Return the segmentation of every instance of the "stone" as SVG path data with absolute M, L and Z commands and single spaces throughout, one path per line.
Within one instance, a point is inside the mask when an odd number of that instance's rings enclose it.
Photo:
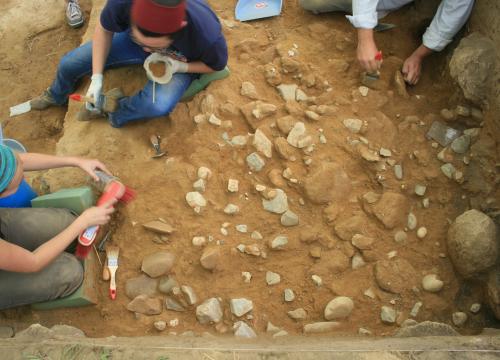
M 251 238 L 254 240 L 262 240 L 263 238 L 263 237 L 260 232 L 257 231 L 253 231 L 251 234 Z
M 357 146 L 358 151 L 361 157 L 365 160 L 369 162 L 377 162 L 381 161 L 381 159 L 377 152 L 370 149 L 366 146 L 362 144 L 361 144 Z
M 446 324 L 435 322 L 428 321 L 424 321 L 413 326 L 409 326 L 399 329 L 395 335 L 397 337 L 415 337 L 438 336 L 456 336 L 460 335 L 452 327 Z
M 180 287 L 183 294 L 184 293 L 187 299 L 187 301 L 189 305 L 193 305 L 197 303 L 198 301 L 198 299 L 193 289 L 189 286 L 184 285 Z
M 391 229 L 402 223 L 403 214 L 407 213 L 408 206 L 408 202 L 405 196 L 401 194 L 392 192 L 384 192 L 381 198 L 373 207 L 373 212 L 377 219 L 381 221 L 386 228 Z
M 400 244 L 404 244 L 407 240 L 407 235 L 404 231 L 400 230 L 395 233 L 394 238 L 395 242 L 399 243 Z
M 359 119 L 347 118 L 349 119 L 344 119 L 343 122 L 344 126 L 351 132 L 356 134 L 361 132 L 363 125 L 363 121 Z
M 235 226 L 236 230 L 241 233 L 247 233 L 248 229 L 248 226 L 245 224 L 239 224 Z
M 268 320 L 266 328 L 266 332 L 271 333 L 276 333 L 280 331 L 281 331 L 281 329 L 273 324 L 269 321 Z
M 206 189 L 206 184 L 204 179 L 199 179 L 193 183 L 193 189 L 198 192 L 203 193 Z
M 359 234 L 355 234 L 352 238 L 351 241 L 352 245 L 361 250 L 364 250 L 371 249 L 374 242 L 374 239 L 370 237 Z
M 85 333 L 81 330 L 73 326 L 65 325 L 59 325 L 59 324 L 51 327 L 52 334 L 56 337 L 65 337 L 80 338 L 85 337 Z
M 253 244 L 245 246 L 244 252 L 247 254 L 254 256 L 261 256 L 262 254 L 258 244 Z
M 311 276 L 311 278 L 314 284 L 319 287 L 322 286 L 323 282 L 321 277 L 317 275 L 316 276 L 315 274 Z
M 277 111 L 277 107 L 273 104 L 260 102 L 261 101 L 257 101 L 252 111 L 252 115 L 257 119 L 262 119 L 269 116 L 273 114 Z
M 440 111 L 440 113 L 441 117 L 446 121 L 451 121 L 456 120 L 456 114 L 452 111 L 448 109 L 445 108 Z
M 0 327 L 0 339 L 2 339 L 14 337 L 14 330 L 12 327 L 3 325 L 1 326 Z
M 423 239 L 427 234 L 427 229 L 424 227 L 420 227 L 417 231 L 417 236 L 419 239 Z
M 293 128 L 295 124 L 297 121 L 293 116 L 289 115 L 285 116 L 277 119 L 276 122 L 278 128 L 283 134 L 288 135 Z
M 427 188 L 425 185 L 417 184 L 416 183 L 414 191 L 416 195 L 420 196 L 424 196 Z
M 264 209 L 270 212 L 278 214 L 282 214 L 286 212 L 288 209 L 288 205 L 287 196 L 285 192 L 283 190 L 279 189 L 275 189 L 276 191 L 276 195 L 273 199 L 269 200 L 265 199 L 262 199 L 262 204 Z
M 165 308 L 168 310 L 174 311 L 181 312 L 185 311 L 185 308 L 176 300 L 170 297 L 166 297 L 165 300 Z
M 245 322 L 241 321 L 237 321 L 233 326 L 234 334 L 236 337 L 247 338 L 256 338 L 257 336 L 254 330 L 248 325 Z
M 425 291 L 434 293 L 438 292 L 443 288 L 444 284 L 444 282 L 438 278 L 436 274 L 427 274 L 422 280 L 422 286 Z
M 271 249 L 276 250 L 282 250 L 288 243 L 288 239 L 286 236 L 280 235 L 270 241 L 269 246 L 270 244 Z
M 255 132 L 253 139 L 253 145 L 256 149 L 258 151 L 268 158 L 272 158 L 272 149 L 273 145 L 272 143 L 263 132 L 259 129 L 258 128 Z
M 489 38 L 477 32 L 473 33 L 462 39 L 454 52 L 449 64 L 450 74 L 453 79 L 458 83 L 462 90 L 465 98 L 478 105 L 482 105 L 486 102 L 491 90 L 495 78 L 491 75 L 495 68 L 496 58 L 494 44 Z
M 205 114 L 198 114 L 194 116 L 193 120 L 196 124 L 200 124 L 205 122 L 206 121 L 206 117 Z
M 225 214 L 230 215 L 234 215 L 239 213 L 239 207 L 237 205 L 233 204 L 228 204 L 223 210 Z
M 368 95 L 369 89 L 368 87 L 364 86 L 359 86 L 358 90 L 361 95 L 361 96 L 366 97 Z
M 380 315 L 382 322 L 386 323 L 391 324 L 396 322 L 397 314 L 397 312 L 391 307 L 386 306 L 382 306 Z
M 470 136 L 466 135 L 462 135 L 453 140 L 450 146 L 453 151 L 458 154 L 463 154 L 467 152 L 471 143 L 471 141 Z
M 497 266 L 491 269 L 488 274 L 484 286 L 485 299 L 497 320 L 500 320 L 500 266 Z
M 445 163 L 447 164 L 443 164 L 440 168 L 443 174 L 450 179 L 453 179 L 456 171 L 455 167 L 450 163 Z
M 467 320 L 467 314 L 463 312 L 456 312 L 452 314 L 452 321 L 455 326 L 459 327 L 463 325 Z
M 155 321 L 153 324 L 156 330 L 161 331 L 165 330 L 165 329 L 167 325 L 165 321 L 159 320 L 161 321 Z
M 400 294 L 411 289 L 417 285 L 415 278 L 416 271 L 410 263 L 404 259 L 396 258 L 398 259 L 386 260 L 380 260 L 375 263 L 374 270 L 374 274 L 377 285 L 382 289 L 391 293 Z
M 205 248 L 200 258 L 200 263 L 204 269 L 211 270 L 211 271 L 215 270 L 220 260 L 221 256 L 221 252 L 219 247 L 209 247 Z
M 200 247 L 206 245 L 207 241 L 207 239 L 203 236 L 196 236 L 192 238 L 192 242 L 193 246 L 195 246 Z
M 262 170 L 263 169 L 265 165 L 265 161 L 255 152 L 250 154 L 246 157 L 246 160 L 247 164 L 250 169 L 250 170 L 258 172 Z
M 233 193 L 238 192 L 239 186 L 239 181 L 235 179 L 230 179 L 232 178 L 228 179 L 228 183 L 227 187 L 228 191 Z
M 295 84 L 281 84 L 276 87 L 278 90 L 280 94 L 285 101 L 295 101 L 296 93 L 298 86 Z
M 304 114 L 305 114 L 306 118 L 313 121 L 318 121 L 320 120 L 320 116 L 316 113 L 312 111 L 308 110 L 306 110 Z
M 313 246 L 315 247 L 312 247 L 309 253 L 311 257 L 319 259 L 320 257 L 321 259 L 321 254 L 322 250 L 321 247 L 317 246 Z
M 305 193 L 308 199 L 314 203 L 319 204 L 325 204 L 329 202 L 337 202 L 345 200 L 347 196 L 352 192 L 351 180 L 340 164 L 329 162 L 322 162 L 306 177 L 304 184 Z
M 395 176 L 398 180 L 402 180 L 403 178 L 403 169 L 401 165 L 400 164 L 396 164 L 395 166 L 394 164 L 394 172 Z
M 406 99 L 409 99 L 410 97 L 407 91 L 406 87 L 406 83 L 402 74 L 400 70 L 396 70 L 394 77 L 394 82 L 396 89 L 396 93 L 400 96 Z
M 290 302 L 294 301 L 295 297 L 295 295 L 292 289 L 291 289 L 288 288 L 284 290 L 284 301 L 286 302 Z
M 381 156 L 386 157 L 391 157 L 392 155 L 392 154 L 391 150 L 384 148 L 380 148 L 379 153 Z
M 197 173 L 198 178 L 202 179 L 207 180 L 211 177 L 212 173 L 210 169 L 206 167 L 199 167 Z
M 142 274 L 137 277 L 131 278 L 126 280 L 125 285 L 125 292 L 128 298 L 133 299 L 142 294 L 144 295 L 151 296 L 155 294 L 158 282 L 157 280 L 151 278 L 144 274 Z
M 288 334 L 288 332 L 284 330 L 281 330 L 279 331 L 274 334 L 273 333 L 273 338 L 281 337 L 283 336 L 287 336 Z
M 242 272 L 242 277 L 245 283 L 249 283 L 252 277 L 252 274 L 249 272 Z
M 351 262 L 351 266 L 353 270 L 357 269 L 366 265 L 366 263 L 363 258 L 362 255 L 358 254 L 356 254 L 352 257 Z
M 285 138 L 281 137 L 277 137 L 274 141 L 274 146 L 277 152 L 280 157 L 286 160 L 294 161 L 295 157 L 295 149 L 289 144 Z
M 15 338 L 19 340 L 25 340 L 29 341 L 34 342 L 34 341 L 39 342 L 42 340 L 53 338 L 54 334 L 52 330 L 41 325 L 37 323 L 31 325 L 27 328 L 15 334 Z
M 127 310 L 138 313 L 146 315 L 159 315 L 162 311 L 162 304 L 161 300 L 157 298 L 153 298 L 146 295 L 139 295 L 131 301 L 127 306 Z
M 158 288 L 159 291 L 164 294 L 169 294 L 172 290 L 175 287 L 179 287 L 179 285 L 177 281 L 173 277 L 169 276 L 164 276 L 166 277 L 162 277 L 159 279 Z
M 240 94 L 254 100 L 258 99 L 258 95 L 257 94 L 256 89 L 253 83 L 246 81 L 242 83 L 241 87 Z
M 253 310 L 253 302 L 250 300 L 243 298 L 239 298 L 235 299 L 231 299 L 230 302 L 230 307 L 231 311 L 235 316 L 240 317 L 244 315 Z
M 143 227 L 147 229 L 156 233 L 170 235 L 173 231 L 174 233 L 174 228 L 169 224 L 159 220 L 155 220 L 147 223 L 143 224 Z
M 215 97 L 211 94 L 207 94 L 202 100 L 200 104 L 200 111 L 203 113 L 212 113 L 215 111 L 216 107 L 216 102 Z
M 207 203 L 206 200 L 201 193 L 197 192 L 188 192 L 186 195 L 186 200 L 189 206 L 193 208 L 200 208 L 206 206 Z
M 340 322 L 335 322 L 331 321 L 333 322 L 317 322 L 309 324 L 304 325 L 304 327 L 303 331 L 307 334 L 320 333 L 330 332 L 335 330 L 340 326 Z
M 417 226 L 417 220 L 416 216 L 412 213 L 411 212 L 408 214 L 407 221 L 407 226 L 409 230 L 414 230 Z
M 309 98 L 307 94 L 302 90 L 301 89 L 297 89 L 296 94 L 296 98 L 295 96 L 296 101 L 301 102 L 305 102 L 309 100 Z
M 307 317 L 307 313 L 303 308 L 300 308 L 290 311 L 287 312 L 288 316 L 292 319 L 296 321 L 305 320 Z
M 359 327 L 358 332 L 359 335 L 368 336 L 372 335 L 372 332 L 369 330 L 364 328 L 360 328 Z
M 496 229 L 495 224 L 492 219 L 483 213 L 477 210 L 468 210 L 456 218 L 449 228 L 447 238 L 447 246 L 450 258 L 455 268 L 460 274 L 466 278 L 470 278 L 486 270 L 495 264 L 498 254 L 498 247 Z
M 477 303 L 475 303 L 471 305 L 470 310 L 471 313 L 475 314 L 479 313 L 479 312 L 481 309 L 481 304 Z
M 269 271 L 267 271 L 266 274 L 266 283 L 269 285 L 275 285 L 279 283 L 280 283 L 281 279 L 280 275 L 276 273 Z
M 170 271 L 174 264 L 175 260 L 175 256 L 171 253 L 167 252 L 159 251 L 146 256 L 142 261 L 141 270 L 151 277 L 154 278 L 166 274 Z
M 248 136 L 240 135 L 235 135 L 231 140 L 231 144 L 234 146 L 244 146 L 246 145 L 248 140 L 247 137 Z
M 208 122 L 213 125 L 217 126 L 221 126 L 222 124 L 222 120 L 218 118 L 215 114 L 211 114 L 208 118 Z
M 419 301 L 415 303 L 410 312 L 410 316 L 416 318 L 420 310 L 423 305 L 423 303 Z
M 280 220 L 282 225 L 288 227 L 295 226 L 299 224 L 299 220 L 298 215 L 291 211 L 292 210 L 288 210 L 284 213 L 283 213 Z
M 343 296 L 339 296 L 330 301 L 326 306 L 324 310 L 324 316 L 326 320 L 333 320 L 345 318 L 349 316 L 354 308 L 354 304 L 351 298 Z
M 287 142 L 292 146 L 298 148 L 302 148 L 299 145 L 299 141 L 305 138 L 306 136 L 306 128 L 304 123 L 302 122 L 296 122 L 293 127 L 288 134 L 287 138 Z

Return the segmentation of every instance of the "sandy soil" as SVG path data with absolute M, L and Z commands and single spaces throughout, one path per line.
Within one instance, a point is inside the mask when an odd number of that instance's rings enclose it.
M 422 20 L 411 6 L 389 16 L 386 21 L 399 25 L 396 30 L 375 35 L 386 57 L 381 81 L 385 88 L 362 97 L 358 90 L 361 71 L 355 59 L 355 35 L 349 23 L 340 15 L 313 16 L 288 1 L 280 17 L 244 24 L 233 21 L 233 1 L 210 2 L 225 22 L 225 33 L 229 44 L 231 77 L 212 85 L 190 102 L 179 104 L 171 116 L 113 130 L 103 119 L 84 124 L 75 119 L 77 105 L 71 103 L 64 122 L 65 109 L 51 109 L 42 113 L 35 112 L 8 120 L 8 106 L 24 101 L 41 92 L 50 82 L 61 54 L 76 45 L 83 30 L 73 31 L 65 27 L 59 6 L 43 7 L 35 1 L 46 22 L 20 16 L 26 4 L 10 0 L 1 5 L 0 26 L 11 29 L 14 22 L 25 21 L 24 25 L 3 33 L 0 77 L 5 85 L 0 91 L 0 109 L 7 134 L 22 141 L 30 150 L 52 152 L 57 141 L 56 153 L 98 157 L 139 194 L 137 200 L 121 211 L 114 224 L 113 242 L 121 247 L 118 281 L 119 297 L 114 303 L 108 299 L 107 283 L 97 280 L 101 303 L 96 307 L 39 312 L 25 308 L 4 312 L 0 318 L 20 328 L 36 321 L 48 326 L 59 323 L 77 326 L 91 336 L 159 334 L 152 326 L 153 321 L 178 318 L 181 325 L 171 330 L 179 333 L 187 330 L 216 332 L 214 327 L 199 325 L 193 308 L 183 313 L 164 312 L 157 316 L 137 318 L 125 308 L 129 300 L 123 290 L 126 279 L 139 275 L 142 258 L 155 251 L 166 250 L 175 254 L 176 262 L 173 273 L 179 283 L 192 286 L 201 300 L 215 296 L 223 299 L 227 325 L 232 325 L 228 302 L 230 298 L 245 297 L 254 302 L 253 320 L 249 321 L 258 332 L 264 332 L 268 320 L 294 334 L 300 332 L 304 323 L 323 321 L 323 308 L 336 295 L 351 296 L 356 307 L 337 334 L 356 334 L 360 326 L 377 335 L 392 334 L 396 328 L 380 322 L 380 306 L 392 304 L 401 314 L 398 322 L 406 319 L 416 300 L 424 303 L 416 321 L 431 320 L 451 323 L 451 313 L 481 297 L 474 285 L 467 285 L 468 295 L 465 305 L 460 299 L 461 287 L 448 258 L 438 256 L 446 253 L 445 241 L 448 222 L 468 207 L 468 194 L 440 172 L 436 149 L 424 138 L 433 117 L 444 107 L 455 108 L 457 102 L 452 85 L 443 79 L 445 54 L 428 59 L 421 82 L 409 91 L 410 99 L 398 97 L 391 79 L 400 62 L 416 47 Z M 250 143 L 244 148 L 230 147 L 221 137 L 225 131 L 231 137 L 253 132 L 240 113 L 223 110 L 242 106 L 253 100 L 240 95 L 241 82 L 250 81 L 255 85 L 259 99 L 278 105 L 278 113 L 261 121 L 262 130 L 271 138 L 279 135 L 275 120 L 287 114 L 284 102 L 275 88 L 266 82 L 263 65 L 271 62 L 280 69 L 280 56 L 293 48 L 303 81 L 295 73 L 281 74 L 283 83 L 296 83 L 319 104 L 335 106 L 337 110 L 315 122 L 304 120 L 317 145 L 310 166 L 304 164 L 302 152 L 294 148 L 295 161 L 282 159 L 275 153 L 260 173 L 249 173 L 244 158 L 254 150 Z M 414 231 L 409 231 L 406 245 L 394 243 L 395 230 L 388 230 L 372 215 L 363 210 L 361 196 L 369 191 L 380 193 L 391 191 L 404 193 L 420 224 L 429 230 L 424 240 L 418 240 Z M 373 263 L 386 257 L 392 250 L 412 265 L 417 285 L 425 274 L 436 272 L 445 283 L 444 289 L 437 294 L 414 292 L 408 283 L 400 295 L 390 294 L 379 289 L 374 280 Z M 309 202 L 302 186 L 308 174 L 327 160 L 340 164 L 350 178 L 352 191 L 328 209 L 338 215 L 328 223 L 325 206 Z M 300 226 L 283 228 L 278 217 L 263 210 L 255 184 L 274 187 L 267 175 L 272 168 L 281 171 L 289 167 L 299 184 L 283 180 L 291 209 L 299 215 Z M 332 257 L 339 252 L 350 258 L 356 251 L 350 244 L 337 236 L 333 227 L 354 216 L 360 216 L 366 234 L 376 239 L 374 251 L 365 256 L 366 266 L 355 270 L 332 271 Z M 344 118 L 358 118 L 368 121 L 367 131 L 363 135 L 374 149 L 384 147 L 392 150 L 394 159 L 404 167 L 404 181 L 397 181 L 390 166 L 385 172 L 362 159 L 351 142 L 359 137 L 350 133 L 342 124 Z M 185 202 L 185 194 L 191 191 L 198 166 L 207 166 L 213 173 L 205 193 L 209 205 L 197 216 Z M 126 94 L 132 94 L 146 82 L 144 71 L 138 66 L 106 72 L 106 88 L 121 86 Z M 191 244 L 192 236 L 210 236 L 225 242 L 220 246 L 223 256 L 216 271 L 208 272 L 198 263 L 202 250 Z M 193 122 L 207 93 L 215 98 L 217 117 L 232 121 L 232 127 L 228 129 Z M 83 183 L 85 179 L 80 172 L 57 170 L 44 175 L 53 190 Z M 153 242 L 155 235 L 142 228 L 141 224 L 160 217 L 168 221 L 177 229 L 163 245 Z M 235 248 L 239 244 L 253 244 L 249 232 L 257 229 L 264 237 L 258 244 L 268 253 L 266 259 L 239 253 Z M 148 142 L 150 134 L 161 135 L 169 158 L 154 160 Z M 289 237 L 289 246 L 283 251 L 268 251 L 266 243 L 280 233 Z M 426 184 L 431 206 L 425 210 L 413 190 L 416 183 Z M 265 285 L 265 274 L 268 270 L 282 274 L 282 283 L 272 287 Z M 289 318 L 286 312 L 300 307 L 308 312 L 307 320 L 297 322 Z M 304 229 L 318 233 L 318 241 L 311 243 L 300 242 L 300 234 Z M 239 179 L 240 185 L 237 195 L 226 192 L 228 178 Z M 222 211 L 229 202 L 240 205 L 240 214 L 230 217 Z M 297 298 L 292 304 L 283 302 L 284 288 L 293 288 Z M 401 123 L 409 115 L 418 115 L 420 123 L 408 126 Z M 485 324 L 481 314 L 468 323 L 473 330 Z M 324 285 L 318 289 L 309 278 L 313 274 L 321 274 Z M 254 276 L 249 284 L 242 282 L 241 271 L 250 271 Z M 242 234 L 233 229 L 236 224 L 248 224 L 249 233 Z M 220 234 L 223 222 L 231 222 L 228 237 Z M 315 247 L 321 248 L 321 259 L 315 259 L 308 253 Z M 328 143 L 319 144 L 318 128 L 322 128 Z M 362 294 L 369 287 L 376 292 L 376 300 Z M 301 114 L 308 106 L 301 104 L 298 110 Z M 377 181 L 378 174 L 383 174 L 385 181 Z M 306 80 L 315 83 L 308 88 Z

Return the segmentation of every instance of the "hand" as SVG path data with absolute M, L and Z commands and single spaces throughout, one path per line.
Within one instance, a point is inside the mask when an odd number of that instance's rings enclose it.
M 87 91 L 86 96 L 94 99 L 92 104 L 88 102 L 86 104 L 86 108 L 91 111 L 98 109 L 99 109 L 102 104 L 99 104 L 100 96 L 102 91 L 103 83 L 103 74 L 93 74 L 91 78 L 91 82 Z
M 101 170 L 111 176 L 113 176 L 112 175 L 103 163 L 95 159 L 94 159 L 77 158 L 75 161 L 75 165 L 82 169 L 84 171 L 88 173 L 95 181 L 99 181 L 99 177 L 95 174 L 95 170 Z
M 421 67 L 423 59 L 427 56 L 433 52 L 423 45 L 421 45 L 406 59 L 403 65 L 402 72 L 405 80 L 408 84 L 413 85 L 417 84 L 420 78 L 421 72 Z
M 109 222 L 111 215 L 115 210 L 113 205 L 117 202 L 117 199 L 112 199 L 100 206 L 95 206 L 87 209 L 79 216 L 77 220 L 81 221 L 84 230 L 85 229 L 92 226 L 103 225 Z
M 373 38 L 373 30 L 369 29 L 358 29 L 358 37 L 357 58 L 361 66 L 369 73 L 373 73 L 380 69 L 383 60 L 377 60 L 379 51 Z
M 179 61 L 174 59 L 170 57 L 168 57 L 166 61 L 171 68 L 172 70 L 172 74 L 177 73 L 184 73 L 188 72 L 188 63 Z

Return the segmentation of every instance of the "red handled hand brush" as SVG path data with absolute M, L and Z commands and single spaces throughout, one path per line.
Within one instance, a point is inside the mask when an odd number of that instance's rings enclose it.
M 127 187 L 115 178 L 100 172 L 96 172 L 100 179 L 100 181 L 104 181 L 105 187 L 103 192 L 97 202 L 97 206 L 104 204 L 113 199 L 119 200 L 126 204 L 133 200 L 135 197 L 135 191 Z M 100 229 L 100 226 L 91 226 L 83 231 L 78 238 L 78 242 L 75 254 L 79 259 L 84 259 L 92 249 L 92 245 Z

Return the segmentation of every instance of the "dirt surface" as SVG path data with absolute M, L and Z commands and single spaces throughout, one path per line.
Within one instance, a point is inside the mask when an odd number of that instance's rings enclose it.
M 424 303 L 416 319 L 451 323 L 451 314 L 457 310 L 467 311 L 471 304 L 482 299 L 477 285 L 461 284 L 454 274 L 445 246 L 448 223 L 469 207 L 469 194 L 441 173 L 437 155 L 443 148 L 434 148 L 424 135 L 442 108 L 454 108 L 458 103 L 452 84 L 442 80 L 446 54 L 429 58 L 419 85 L 410 89 L 408 98 L 399 96 L 391 79 L 403 60 L 417 46 L 423 18 L 410 6 L 386 18 L 398 28 L 375 36 L 386 58 L 382 71 L 381 90 L 370 90 L 365 98 L 359 91 L 361 71 L 355 59 L 355 32 L 341 14 L 315 16 L 304 11 L 294 2 L 286 2 L 281 17 L 248 23 L 235 22 L 233 15 L 234 1 L 210 1 L 223 23 L 229 46 L 231 77 L 214 83 L 190 102 L 179 104 L 170 117 L 128 125 L 122 129 L 113 129 L 103 119 L 81 124 L 75 118 L 78 105 L 71 103 L 63 125 L 64 109 L 58 108 L 39 113 L 34 112 L 3 121 L 7 135 L 22 141 L 30 150 L 51 152 L 57 140 L 56 153 L 96 157 L 103 161 L 128 185 L 138 190 L 137 200 L 121 210 L 114 224 L 113 243 L 120 246 L 117 301 L 108 299 L 108 283 L 96 280 L 101 302 L 95 307 L 38 312 L 23 308 L 1 313 L 0 320 L 20 329 L 36 321 L 46 326 L 59 323 L 76 326 L 91 337 L 157 335 L 153 321 L 179 319 L 179 325 L 169 330 L 179 333 L 189 330 L 217 332 L 214 327 L 199 325 L 193 307 L 178 313 L 167 311 L 155 316 L 137 316 L 125 309 L 130 300 L 124 294 L 125 280 L 140 275 L 141 261 L 145 256 L 159 250 L 172 252 L 177 257 L 172 273 L 180 284 L 192 286 L 201 302 L 211 296 L 223 299 L 226 326 L 232 325 L 228 299 L 244 297 L 254 301 L 253 319 L 247 321 L 259 332 L 264 332 L 268 320 L 292 334 L 301 333 L 303 324 L 322 320 L 325 304 L 337 295 L 350 296 L 356 304 L 350 318 L 342 320 L 337 335 L 356 334 L 360 326 L 377 335 L 393 334 L 398 325 L 384 325 L 380 319 L 380 306 L 392 306 L 400 312 L 398 324 L 407 318 L 416 301 Z M 9 106 L 22 102 L 39 93 L 49 85 L 61 53 L 75 46 L 83 30 L 73 31 L 64 26 L 61 6 L 46 6 L 39 12 L 48 23 L 38 28 L 13 25 L 19 21 L 36 22 L 33 18 L 22 17 L 20 8 L 29 5 L 11 0 L 1 4 L 0 26 L 17 29 L 12 32 L 3 31 L 0 76 L 5 81 L 0 93 L 2 117 L 7 119 Z M 285 105 L 276 88 L 266 81 L 264 65 L 272 63 L 278 70 L 282 68 L 281 58 L 296 60 L 299 70 L 281 74 L 282 84 L 296 83 L 314 102 L 287 107 L 296 119 L 304 122 L 316 145 L 311 156 L 295 148 L 288 149 L 295 161 L 283 159 L 275 151 L 261 172 L 249 172 L 245 159 L 254 149 L 250 140 L 245 147 L 231 147 L 223 138 L 224 131 L 231 137 L 254 132 L 237 108 L 254 101 L 240 94 L 241 83 L 247 81 L 254 83 L 258 99 L 277 105 L 277 113 L 259 122 L 259 128 L 271 139 L 281 135 L 275 124 L 277 119 L 288 114 Z M 347 173 L 350 191 L 329 205 L 313 203 L 304 188 L 307 177 L 325 163 L 335 163 Z M 390 148 L 394 160 L 404 167 L 404 180 L 397 180 L 390 164 L 384 169 L 363 159 L 358 151 L 359 135 L 350 133 L 341 122 L 348 118 L 364 119 L 366 130 L 362 135 L 373 149 Z M 388 230 L 368 206 L 363 205 L 362 195 L 370 191 L 380 194 L 391 191 L 405 195 L 408 208 L 396 214 L 395 227 Z M 263 210 L 261 196 L 255 189 L 256 183 L 276 188 L 279 181 L 287 194 L 289 206 L 300 218 L 299 226 L 285 228 L 280 223 L 280 217 Z M 404 262 L 409 282 L 399 284 L 397 294 L 381 290 L 375 282 L 374 263 L 386 259 L 392 250 Z M 139 66 L 106 72 L 105 88 L 121 87 L 126 94 L 132 94 L 146 83 L 145 71 Z M 199 216 L 186 204 L 185 195 L 190 192 L 199 166 L 207 166 L 213 172 L 204 195 L 208 203 Z M 203 249 L 192 245 L 193 236 L 210 236 L 219 241 L 222 256 L 215 272 L 207 271 L 198 262 Z M 359 251 L 341 237 L 341 224 L 350 232 L 361 233 L 375 239 L 372 249 L 362 253 L 367 265 L 351 270 L 350 258 Z M 52 190 L 85 183 L 82 172 L 58 170 L 48 172 L 45 177 Z M 208 93 L 215 99 L 215 114 L 224 121 L 231 120 L 232 126 L 225 129 L 208 123 L 196 124 L 192 119 L 205 108 Z M 427 228 L 427 236 L 421 240 L 416 237 L 416 230 L 408 231 L 406 244 L 394 242 L 395 231 L 404 229 L 408 210 L 416 215 L 419 225 Z M 176 230 L 163 245 L 158 243 L 158 236 L 142 228 L 141 224 L 158 218 L 166 219 Z M 436 273 L 446 286 L 436 295 L 421 289 L 422 276 Z M 161 135 L 168 158 L 154 159 L 148 139 L 151 134 Z M 322 115 L 318 121 L 305 120 L 303 110 L 314 105 L 330 105 L 331 112 Z M 235 246 L 255 243 L 267 254 L 266 258 L 239 253 Z M 283 251 L 272 251 L 266 244 L 279 234 L 288 236 L 289 242 Z M 413 190 L 416 184 L 426 184 L 430 207 L 425 209 Z M 267 174 L 275 168 L 280 174 L 289 167 L 297 183 L 281 178 L 272 183 Z M 480 328 L 487 322 L 483 312 L 470 318 L 467 332 Z M 296 322 L 286 312 L 300 307 L 307 311 L 307 320 Z M 268 286 L 265 281 L 266 270 L 281 274 L 281 284 Z M 240 206 L 240 213 L 231 217 L 222 211 L 229 202 Z M 229 194 L 226 184 L 230 178 L 239 180 L 239 192 Z M 292 288 L 297 297 L 291 304 L 283 301 L 284 288 Z M 313 273 L 322 276 L 323 286 L 317 288 L 311 279 Z M 243 234 L 234 230 L 236 224 L 246 224 L 250 232 Z M 253 274 L 251 283 L 244 283 L 241 274 L 244 270 Z M 250 233 L 255 230 L 263 234 L 264 240 L 251 240 Z M 221 235 L 220 228 L 225 221 L 230 223 L 227 236 Z M 301 234 L 314 234 L 313 242 L 301 241 Z M 370 287 L 376 295 L 374 300 L 362 294 Z M 327 140 L 326 145 L 319 141 L 320 128 Z M 462 171 L 465 165 L 458 161 L 455 165 Z M 319 259 L 311 256 L 310 251 L 321 254 Z M 465 301 L 459 297 L 464 292 L 469 294 Z M 99 9 L 93 8 L 93 22 Z

